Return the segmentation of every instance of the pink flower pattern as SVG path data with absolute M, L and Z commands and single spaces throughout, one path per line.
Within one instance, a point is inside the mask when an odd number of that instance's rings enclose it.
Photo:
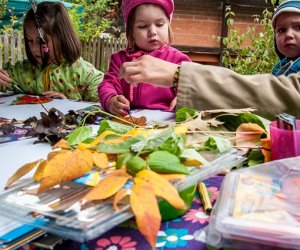
M 105 238 L 101 238 L 97 241 L 97 245 L 98 247 L 94 249 L 96 250 L 114 249 L 116 250 L 136 250 L 136 248 L 137 242 L 131 240 L 131 237 L 111 236 L 113 237 Z
M 209 220 L 209 216 L 204 212 L 203 208 L 198 208 L 200 209 L 190 209 L 183 217 L 185 221 L 191 221 L 193 223 L 198 223 L 203 224 L 208 222 Z

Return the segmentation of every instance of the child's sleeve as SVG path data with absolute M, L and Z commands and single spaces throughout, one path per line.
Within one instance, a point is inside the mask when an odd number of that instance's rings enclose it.
M 113 54 L 110 58 L 109 66 L 108 70 L 104 75 L 103 81 L 99 84 L 98 89 L 98 93 L 101 105 L 104 110 L 108 111 L 108 103 L 110 99 L 114 96 L 119 94 L 123 94 L 123 90 L 121 84 L 121 80 L 118 76 L 119 72 L 122 62 L 121 57 L 119 52 Z
M 82 60 L 83 69 L 82 74 L 84 74 L 84 77 L 82 77 L 83 81 L 82 79 L 81 86 L 80 85 L 78 89 L 79 89 L 81 96 L 84 101 L 89 101 L 96 102 L 100 101 L 97 93 L 97 89 L 98 85 L 103 79 L 103 73 L 95 68 L 92 64 L 86 61 Z

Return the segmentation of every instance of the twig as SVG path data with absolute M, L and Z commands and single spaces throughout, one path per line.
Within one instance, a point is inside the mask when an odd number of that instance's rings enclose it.
M 186 134 L 191 134 L 200 133 L 207 134 L 205 133 L 210 134 L 237 134 L 254 135 L 260 135 L 263 133 L 259 132 L 239 132 L 223 131 L 214 131 L 210 130 L 206 131 L 197 130 L 193 131 L 187 131 Z

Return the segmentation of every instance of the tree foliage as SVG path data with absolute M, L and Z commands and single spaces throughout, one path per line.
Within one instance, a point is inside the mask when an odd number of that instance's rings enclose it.
M 273 13 L 265 9 L 261 15 L 254 16 L 253 25 L 247 28 L 246 32 L 242 33 L 236 28 L 234 18 L 235 14 L 228 5 L 225 16 L 227 19 L 227 24 L 229 28 L 228 36 L 223 38 L 215 37 L 217 41 L 221 41 L 226 47 L 222 53 L 222 62 L 226 68 L 227 67 L 241 74 L 248 74 L 248 75 L 260 73 L 270 73 L 278 58 L 274 46 L 274 33 L 271 22 Z M 275 0 L 271 0 L 273 7 L 276 2 Z

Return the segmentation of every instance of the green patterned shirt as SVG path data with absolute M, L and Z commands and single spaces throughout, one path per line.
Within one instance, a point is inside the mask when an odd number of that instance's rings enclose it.
M 13 80 L 13 83 L 1 89 L 3 91 L 8 90 L 12 90 L 16 92 L 12 85 L 16 85 L 21 89 L 23 93 L 35 95 L 42 95 L 43 92 L 48 91 L 55 91 L 63 94 L 70 99 L 97 102 L 99 101 L 97 89 L 99 83 L 102 81 L 103 73 L 99 71 L 90 63 L 80 58 L 74 63 L 70 64 L 65 61 L 62 62 L 61 65 L 51 64 L 43 70 L 32 65 L 27 59 L 22 62 L 18 62 L 14 65 L 8 64 L 3 68 L 8 71 L 8 73 Z

